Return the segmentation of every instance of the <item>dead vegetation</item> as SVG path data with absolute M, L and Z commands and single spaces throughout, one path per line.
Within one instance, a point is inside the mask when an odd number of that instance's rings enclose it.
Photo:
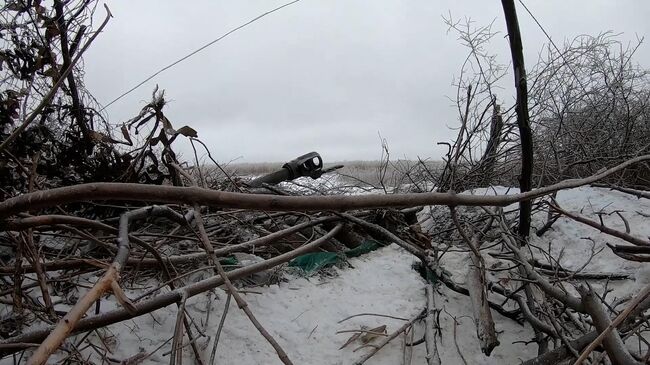
M 110 10 L 100 25 L 90 23 L 96 2 L 55 0 L 52 6 L 40 2 L 11 1 L 2 6 L 0 72 L 3 85 L 0 102 L 0 245 L 0 285 L 2 309 L 0 352 L 21 362 L 41 365 L 55 352 L 65 361 L 85 363 L 85 352 L 108 361 L 99 329 L 174 304 L 179 310 L 167 349 L 149 349 L 124 362 L 140 363 L 154 351 L 169 351 L 170 364 L 180 363 L 189 350 L 197 363 L 206 363 L 202 350 L 212 343 L 212 364 L 221 328 L 207 332 L 184 308 L 188 299 L 222 285 L 284 363 L 291 364 L 290 357 L 252 312 L 239 292 L 246 283 L 268 284 L 282 279 L 281 267 L 291 260 L 313 252 L 338 253 L 364 249 L 367 241 L 398 244 L 419 260 L 422 273 L 429 280 L 426 309 L 396 330 L 376 329 L 358 332 L 383 337 L 355 362 L 361 365 L 390 341 L 409 332 L 414 323 L 424 321 L 428 364 L 439 364 L 436 289 L 439 284 L 470 297 L 479 345 L 487 356 L 500 344 L 491 311 L 534 328 L 539 355 L 527 364 L 577 363 L 646 363 L 649 355 L 624 346 L 632 337 L 645 344 L 650 288 L 613 303 L 590 286 L 589 280 L 616 280 L 615 274 L 564 269 L 550 251 L 531 251 L 529 240 L 531 211 L 548 211 L 548 224 L 535 232 L 542 236 L 560 216 L 594 227 L 626 243 L 609 246 L 615 254 L 627 260 L 648 262 L 650 240 L 635 236 L 633 226 L 621 231 L 562 208 L 553 198 L 558 191 L 598 183 L 647 199 L 648 181 L 648 74 L 632 65 L 633 48 L 611 55 L 612 37 L 581 38 L 561 51 L 554 50 L 526 77 L 513 2 L 503 0 L 514 60 L 517 103 L 511 107 L 497 97 L 495 84 L 509 73 L 484 51 L 493 35 L 489 27 L 476 29 L 448 20 L 470 51 L 456 87 L 460 126 L 440 169 L 426 161 L 392 161 L 386 143 L 372 182 L 347 177 L 344 190 L 340 184 L 295 184 L 255 188 L 211 157 L 212 166 L 198 166 L 198 151 L 193 161 L 179 161 L 172 145 L 177 138 L 188 138 L 197 150 L 208 150 L 191 126 L 176 128 L 164 113 L 164 93 L 155 89 L 151 101 L 132 119 L 116 127 L 108 126 L 89 92 L 83 86 L 81 56 L 110 19 Z M 446 275 L 440 258 L 449 250 L 462 250 L 472 259 L 465 288 Z M 500 248 L 511 283 L 490 281 L 487 246 Z M 456 193 L 497 184 L 520 186 L 519 194 L 483 196 Z M 124 289 L 153 281 L 159 284 L 136 298 L 128 297 Z M 351 189 L 370 187 L 382 194 L 355 195 Z M 237 255 L 254 254 L 258 261 L 244 265 Z M 432 231 L 421 229 L 422 216 L 434 222 Z M 119 308 L 103 310 L 110 297 L 117 300 Z M 509 204 L 519 204 L 519 210 L 504 210 Z

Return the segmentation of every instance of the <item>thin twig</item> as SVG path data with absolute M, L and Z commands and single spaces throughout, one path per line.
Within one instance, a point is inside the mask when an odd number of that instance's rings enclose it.
M 384 337 L 378 344 L 372 346 L 373 348 L 372 350 L 363 356 L 353 364 L 356 365 L 360 365 L 364 363 L 378 352 L 382 348 L 400 334 L 406 331 L 410 327 L 412 326 L 414 322 L 422 318 L 422 313 L 420 313 L 414 317 L 388 336 Z
M 224 326 L 226 317 L 229 309 L 232 295 L 228 292 L 224 307 L 224 308 L 215 336 L 211 353 L 210 358 L 210 365 L 214 365 L 214 362 L 217 348 L 221 333 Z
M 405 318 L 387 315 L 382 314 L 370 313 L 359 313 L 361 314 L 357 314 L 349 316 L 337 322 L 339 324 L 350 319 L 360 316 L 375 316 L 388 318 L 400 320 L 404 321 L 408 321 L 410 319 Z

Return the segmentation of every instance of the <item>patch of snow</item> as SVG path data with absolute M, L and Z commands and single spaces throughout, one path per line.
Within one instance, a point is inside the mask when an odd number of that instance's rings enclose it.
M 286 283 L 250 289 L 251 293 L 243 294 L 252 311 L 264 327 L 272 334 L 295 364 L 348 364 L 361 357 L 368 348 L 353 351 L 361 343 L 355 343 L 339 350 L 352 333 L 336 334 L 340 330 L 359 329 L 362 325 L 372 328 L 385 324 L 389 333 L 404 324 L 401 320 L 371 316 L 355 317 L 340 324 L 336 322 L 349 316 L 362 313 L 375 313 L 407 318 L 415 317 L 425 306 L 424 281 L 412 267 L 415 258 L 397 246 L 391 245 L 350 261 L 354 269 L 338 270 L 339 276 L 328 278 L 307 278 L 294 276 Z M 216 361 L 223 364 L 281 364 L 274 350 L 256 330 L 232 299 L 218 347 Z M 141 347 L 150 352 L 167 341 L 173 334 L 177 310 L 176 306 L 169 306 L 153 313 L 110 326 L 107 331 L 115 336 L 111 357 L 122 360 L 139 353 Z M 226 296 L 223 290 L 215 289 L 219 300 L 213 300 L 209 319 L 205 323 L 208 307 L 208 293 L 187 299 L 186 308 L 192 317 L 206 327 L 206 335 L 213 337 L 218 327 Z M 396 340 L 390 343 L 375 356 L 370 364 L 397 364 L 401 358 L 401 341 Z M 169 357 L 161 355 L 170 349 L 168 343 L 144 362 L 151 363 L 169 362 Z M 200 338 L 197 343 L 204 348 L 203 357 L 209 359 L 212 343 Z M 191 348 L 187 347 L 184 351 L 185 361 L 192 362 Z M 99 361 L 96 353 L 87 351 L 92 360 Z M 115 305 L 108 305 L 101 310 L 113 309 Z M 134 297 L 136 292 L 127 291 L 128 295 Z

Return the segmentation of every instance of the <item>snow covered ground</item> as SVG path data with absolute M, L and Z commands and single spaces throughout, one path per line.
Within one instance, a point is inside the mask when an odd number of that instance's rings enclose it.
M 536 228 L 541 228 L 546 221 L 546 211 L 533 215 L 533 230 L 531 234 L 531 250 L 535 258 L 543 262 L 548 263 L 541 251 L 533 247 L 538 247 L 547 251 L 566 269 L 573 270 L 581 269 L 585 272 L 620 274 L 629 274 L 630 280 L 612 281 L 607 284 L 607 289 L 612 290 L 608 295 L 608 302 L 634 294 L 642 287 L 650 282 L 650 264 L 628 261 L 613 254 L 606 244 L 627 244 L 622 240 L 605 234 L 596 229 L 564 217 L 560 218 L 541 238 L 534 234 Z M 456 316 L 463 316 L 465 340 L 461 347 L 466 346 L 463 352 L 468 363 L 485 364 L 513 364 L 536 356 L 537 348 L 535 344 L 525 345 L 513 342 L 530 341 L 533 337 L 532 330 L 527 326 L 523 328 L 494 312 L 497 331 L 505 331 L 499 334 L 500 346 L 495 349 L 489 358 L 481 355 L 471 319 L 472 314 L 469 299 L 443 288 L 443 295 L 448 301 L 449 307 L 456 309 Z M 650 213 L 650 200 L 636 198 L 631 195 L 602 188 L 583 187 L 559 192 L 556 200 L 563 209 L 597 221 L 599 212 L 609 213 L 617 211 L 629 222 L 632 235 L 647 239 L 650 235 L 650 226 L 644 214 Z M 470 259 L 465 252 L 451 251 L 444 255 L 440 265 L 450 272 L 455 283 L 465 286 Z M 512 265 L 510 261 L 498 260 L 486 253 L 501 253 L 500 248 L 496 247 L 482 252 L 488 268 L 501 268 Z M 478 189 L 472 193 L 477 195 L 512 194 L 518 193 L 517 189 L 498 187 L 487 189 Z M 603 221 L 609 227 L 625 232 L 625 223 L 615 214 L 604 214 Z M 507 271 L 488 272 L 489 281 L 507 283 L 512 278 Z M 605 290 L 605 281 L 589 280 L 598 294 Z M 461 363 L 458 357 L 446 358 L 449 364 Z M 510 282 L 513 290 L 519 285 L 514 282 Z M 512 205 L 503 210 L 515 209 L 517 205 Z M 442 333 L 453 333 L 444 329 Z
M 336 334 L 341 330 L 353 330 L 365 326 L 372 328 L 385 324 L 389 332 L 402 325 L 401 320 L 371 316 L 356 317 L 339 324 L 340 320 L 355 314 L 374 313 L 409 318 L 417 315 L 425 306 L 424 288 L 425 282 L 411 266 L 415 258 L 398 247 L 392 245 L 350 261 L 352 269 L 337 270 L 338 274 L 331 277 L 309 277 L 289 276 L 288 282 L 266 287 L 248 288 L 251 292 L 243 295 L 254 314 L 285 350 L 294 364 L 350 364 L 366 350 L 353 351 L 362 343 L 355 343 L 339 350 L 352 333 Z M 169 306 L 151 314 L 110 326 L 107 333 L 114 335 L 108 356 L 117 360 L 124 360 L 142 351 L 151 352 L 169 340 L 173 333 L 177 310 L 176 306 Z M 218 364 L 281 364 L 273 349 L 252 325 L 232 299 L 218 346 L 216 359 Z M 218 300 L 212 300 L 211 313 L 207 318 L 208 294 L 189 298 L 186 307 L 191 316 L 205 326 L 205 334 L 214 338 L 224 307 L 226 296 L 222 289 L 215 289 Z M 396 341 L 377 354 L 373 364 L 397 364 L 401 358 L 401 341 Z M 148 358 L 144 363 L 168 362 L 170 357 L 162 355 L 170 349 L 169 343 Z M 204 348 L 203 359 L 209 359 L 212 344 L 202 339 L 197 342 Z M 184 363 L 193 363 L 191 350 L 186 348 Z M 97 354 L 88 353 L 97 361 Z M 127 292 L 131 297 L 136 292 Z
M 352 334 L 339 331 L 386 325 L 388 334 L 404 324 L 402 320 L 373 316 L 360 316 L 338 323 L 347 317 L 363 313 L 371 313 L 407 318 L 415 317 L 425 307 L 424 280 L 412 267 L 415 258 L 397 246 L 391 245 L 349 261 L 352 268 L 334 269 L 335 275 L 304 277 L 286 274 L 287 281 L 273 286 L 248 288 L 244 295 L 252 311 L 285 350 L 294 364 L 351 364 L 369 350 L 357 342 L 338 350 Z M 462 358 L 469 364 L 514 364 L 536 356 L 537 345 L 524 343 L 534 338 L 531 328 L 494 313 L 500 344 L 488 358 L 481 353 L 476 337 L 469 298 L 451 291 L 442 285 L 435 297 L 442 333 L 438 346 L 443 364 L 463 364 Z M 605 243 L 623 243 L 592 228 L 561 217 L 549 232 L 540 238 L 532 233 L 532 245 L 549 249 L 565 268 L 578 269 L 586 264 L 585 272 L 628 273 L 632 279 L 610 283 L 609 288 L 614 290 L 609 300 L 628 295 L 650 280 L 650 271 L 645 264 L 627 261 L 613 255 Z M 153 313 L 111 326 L 100 332 L 111 338 L 105 344 L 110 351 L 105 355 L 117 361 L 125 360 L 139 353 L 153 353 L 143 363 L 169 362 L 168 352 L 177 312 L 176 306 L 169 306 Z M 619 211 L 629 222 L 632 234 L 642 238 L 650 237 L 650 227 L 644 214 L 650 213 L 650 201 L 606 189 L 584 187 L 558 193 L 557 201 L 564 209 L 597 220 L 597 212 Z M 281 364 L 273 350 L 232 300 L 229 309 L 217 351 L 217 364 Z M 188 299 L 187 311 L 212 340 L 224 309 L 226 294 L 217 288 L 214 295 L 204 294 Z M 464 285 L 469 261 L 467 253 L 459 251 L 446 253 L 441 263 L 458 284 Z M 384 365 L 403 364 L 403 338 L 399 337 L 378 352 L 367 364 Z M 615 213 L 602 217 L 608 226 L 625 231 L 624 223 Z M 424 344 L 414 347 L 410 364 L 424 364 Z M 210 357 L 212 341 L 205 337 L 198 340 L 204 360 Z M 507 272 L 490 273 L 490 280 L 508 281 Z M 546 214 L 536 214 L 532 226 L 540 227 L 545 223 Z M 479 194 L 506 193 L 505 187 L 473 192 Z M 415 325 L 414 340 L 419 339 L 423 334 L 423 322 Z M 101 362 L 96 351 L 85 350 L 91 361 Z M 184 363 L 194 363 L 188 346 L 184 351 Z M 485 254 L 489 266 L 498 261 Z M 596 290 L 603 290 L 603 284 L 593 281 Z M 87 338 L 99 344 L 95 332 Z M 139 292 L 128 290 L 127 295 L 134 298 Z M 114 309 L 114 305 L 103 305 L 102 311 Z M 13 359 L 7 358 L 1 363 L 11 363 Z

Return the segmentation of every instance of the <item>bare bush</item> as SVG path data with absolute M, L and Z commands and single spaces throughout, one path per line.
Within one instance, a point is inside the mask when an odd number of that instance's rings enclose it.
M 630 158 L 650 151 L 650 73 L 634 62 L 633 57 L 641 41 L 633 46 L 624 46 L 612 33 L 604 33 L 594 37 L 583 35 L 565 44 L 561 50 L 548 45 L 541 54 L 539 62 L 532 71 L 531 106 L 535 140 L 535 154 L 538 162 L 535 169 L 535 177 L 538 185 L 545 185 L 564 179 L 585 176 Z M 620 185 L 650 188 L 650 168 L 646 165 L 641 165 L 609 180 Z
M 0 78 L 3 90 L 0 95 L 0 138 L 3 142 L 0 151 L 3 155 L 0 164 L 0 199 L 27 189 L 26 178 L 30 169 L 48 177 L 45 186 L 66 185 L 89 181 L 108 180 L 124 167 L 124 159 L 114 148 L 110 128 L 98 110 L 97 104 L 91 94 L 83 86 L 83 66 L 79 57 L 96 36 L 91 22 L 96 4 L 85 1 L 55 2 L 50 6 L 36 2 L 10 1 L 5 4 L 0 12 L 0 42 L 3 46 L 0 52 Z
M 496 34 L 492 29 L 492 24 L 485 26 L 476 26 L 471 20 L 457 21 L 450 16 L 444 19 L 450 30 L 457 33 L 460 41 L 468 50 L 468 54 L 460 70 L 460 74 L 455 82 L 456 95 L 453 101 L 457 108 L 459 125 L 456 139 L 451 143 L 440 143 L 448 146 L 444 167 L 437 184 L 438 191 L 454 190 L 459 191 L 496 184 L 512 185 L 516 180 L 516 172 L 520 167 L 519 161 L 520 153 L 516 152 L 519 144 L 515 128 L 513 108 L 502 108 L 503 102 L 498 99 L 499 83 L 507 74 L 506 67 L 496 61 L 496 56 L 488 52 L 489 45 Z

